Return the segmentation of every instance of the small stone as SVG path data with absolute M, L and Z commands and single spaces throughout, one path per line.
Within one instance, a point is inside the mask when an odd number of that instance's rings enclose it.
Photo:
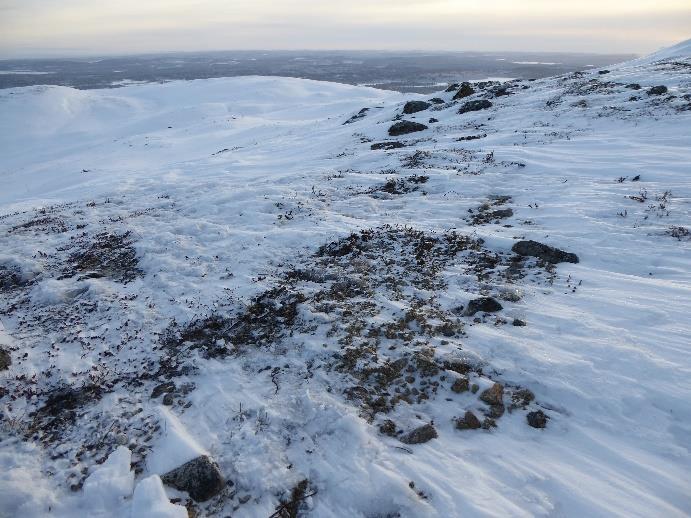
M 530 426 L 534 428 L 545 428 L 549 417 L 541 410 L 531 412 L 527 414 L 527 421 Z
M 465 392 L 469 390 L 469 382 L 468 378 L 462 378 L 457 378 L 452 385 L 451 390 L 456 393 L 460 393 Z
M 172 406 L 174 402 L 174 398 L 173 394 L 169 393 L 168 393 L 164 395 L 162 402 L 163 405 L 168 406 Z
M 475 384 L 472 384 L 471 388 L 471 392 L 474 394 L 476 394 L 477 393 L 479 389 L 479 385 Z
M 472 429 L 477 429 L 481 427 L 481 424 L 478 418 L 470 411 L 466 411 L 466 412 L 463 418 L 460 418 L 455 421 L 457 429 L 461 430 Z
M 437 431 L 432 424 L 426 424 L 411 431 L 401 437 L 400 441 L 406 444 L 418 444 L 425 443 L 433 439 L 438 437 Z
M 503 405 L 503 384 L 495 383 L 491 388 L 487 389 L 481 393 L 480 398 L 481 400 L 489 405 Z
M 430 118 L 428 122 L 429 123 L 431 124 L 439 122 L 438 119 L 434 118 Z
M 503 308 L 500 303 L 491 297 L 482 297 L 480 298 L 471 300 L 464 314 L 467 316 L 472 316 L 479 312 L 488 312 L 486 313 L 496 312 L 502 310 Z
M 518 327 L 524 327 L 527 325 L 526 322 L 520 319 L 514 319 L 512 325 Z
M 188 492 L 191 498 L 198 502 L 206 501 L 216 495 L 223 489 L 225 482 L 218 466 L 209 456 L 202 455 L 165 474 L 161 478 L 163 483 L 176 489 Z
M 394 421 L 387 419 L 380 425 L 379 430 L 381 433 L 390 437 L 396 437 L 396 426 Z

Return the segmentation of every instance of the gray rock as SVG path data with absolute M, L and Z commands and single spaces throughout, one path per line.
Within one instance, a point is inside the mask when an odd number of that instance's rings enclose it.
M 418 444 L 425 443 L 433 439 L 438 437 L 437 431 L 432 424 L 426 424 L 411 431 L 401 437 L 400 441 L 406 444 Z
M 450 84 L 445 91 L 446 92 L 452 92 L 456 90 L 460 87 L 460 84 L 456 83 L 452 83 L 454 84 Z
M 403 109 L 403 114 L 412 114 L 426 110 L 432 105 L 428 102 L 422 101 L 407 101 Z
M 512 247 L 512 251 L 520 255 L 536 257 L 546 262 L 553 263 L 567 262 L 574 263 L 578 263 L 579 259 L 577 255 L 531 240 L 516 242 Z
M 428 129 L 428 127 L 422 124 L 415 122 L 409 121 L 400 121 L 394 124 L 389 128 L 388 132 L 390 136 L 396 136 L 422 131 Z
M 478 111 L 490 108 L 493 105 L 491 101 L 482 99 L 484 100 L 479 100 L 469 101 L 463 104 L 458 110 L 458 114 L 463 114 L 469 112 Z
M 471 300 L 469 303 L 465 313 L 466 316 L 472 316 L 479 312 L 485 312 L 490 313 L 499 311 L 503 309 L 502 305 L 492 297 L 482 297 L 480 298 Z
M 491 388 L 487 389 L 481 393 L 480 398 L 484 402 L 491 406 L 496 405 L 503 405 L 503 384 L 495 383 Z
M 209 456 L 202 455 L 163 475 L 160 480 L 165 484 L 179 490 L 188 492 L 191 498 L 198 502 L 203 502 L 211 498 L 217 494 L 223 489 L 225 482 L 218 466 Z
M 458 92 L 454 95 L 453 100 L 456 100 L 467 97 L 475 93 L 475 91 L 469 82 L 463 82 L 460 86 Z

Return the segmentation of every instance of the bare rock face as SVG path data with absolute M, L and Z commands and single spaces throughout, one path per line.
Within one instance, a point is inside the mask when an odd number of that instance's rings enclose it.
M 403 111 L 404 114 L 413 114 L 422 111 L 427 110 L 431 105 L 430 103 L 423 101 L 408 101 L 405 105 Z
M 491 388 L 487 389 L 481 393 L 480 398 L 484 402 L 491 406 L 498 405 L 503 405 L 503 384 L 495 383 Z
M 580 258 L 575 254 L 566 252 L 562 250 L 531 240 L 516 242 L 512 247 L 512 251 L 519 255 L 536 257 L 546 262 L 553 264 L 563 262 L 578 263 Z
M 176 489 L 188 492 L 191 498 L 198 502 L 203 502 L 211 498 L 217 494 L 223 489 L 225 482 L 220 470 L 215 462 L 208 456 L 202 455 L 165 474 L 161 478 L 163 483 Z
M 406 434 L 400 438 L 400 441 L 406 444 L 418 444 L 425 443 L 433 439 L 438 437 L 437 431 L 432 424 L 426 424 L 411 431 Z
M 422 131 L 428 129 L 428 127 L 422 124 L 416 122 L 408 121 L 399 121 L 391 126 L 388 131 L 390 136 L 396 136 Z

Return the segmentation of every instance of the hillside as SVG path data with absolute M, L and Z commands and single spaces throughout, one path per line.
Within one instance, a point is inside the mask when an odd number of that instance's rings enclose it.
M 691 512 L 691 349 L 691 44 L 686 42 L 650 57 L 603 69 L 539 80 L 463 84 L 427 97 L 307 80 L 259 77 L 183 81 L 87 91 L 45 86 L 0 90 L 0 514 L 10 516 L 188 516 L 258 516 L 381 517 L 444 516 L 688 516 Z

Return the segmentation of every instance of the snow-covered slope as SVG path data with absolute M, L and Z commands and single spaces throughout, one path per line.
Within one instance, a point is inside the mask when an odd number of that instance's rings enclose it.
M 454 102 L 455 91 L 438 93 L 436 101 L 415 114 L 402 114 L 405 101 L 428 98 L 314 81 L 256 77 L 180 82 L 87 92 L 54 86 L 0 91 L 0 365 L 12 361 L 1 373 L 0 513 L 15 516 L 185 516 L 185 505 L 205 516 L 676 516 L 691 514 L 691 358 L 688 339 L 691 334 L 691 52 L 682 45 L 659 55 L 599 71 L 540 80 L 472 85 L 475 93 Z M 170 471 L 198 458 L 212 458 L 210 499 L 179 490 Z M 534 240 L 578 255 L 556 264 L 527 255 L 521 240 Z M 426 130 L 390 137 L 389 128 L 399 120 L 422 122 Z

